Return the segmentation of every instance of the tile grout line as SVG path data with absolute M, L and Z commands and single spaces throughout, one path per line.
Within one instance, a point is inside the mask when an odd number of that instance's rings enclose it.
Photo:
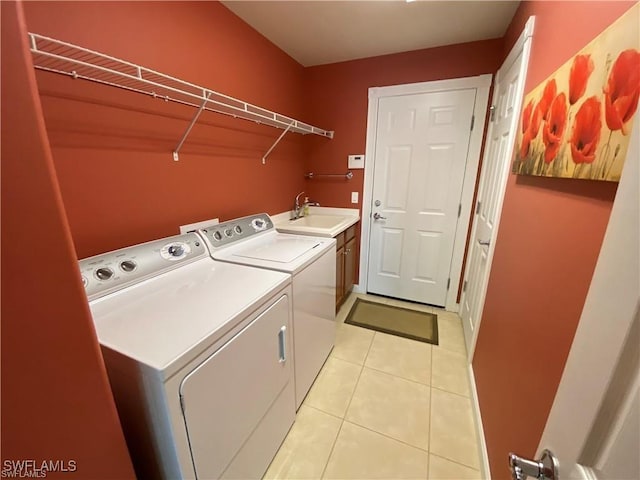
M 340 426 L 337 433 L 331 448 L 325 464 L 321 473 L 320 478 L 320 479 L 324 479 L 327 468 L 331 458 L 335 449 L 336 444 L 341 432 L 345 421 L 343 417 L 341 420 Z
M 442 455 L 429 452 L 429 455 L 432 455 L 439 458 L 455 464 L 472 470 L 476 471 L 480 474 L 480 470 L 476 468 L 470 466 L 466 464 L 460 462 L 443 456 Z
M 431 386 L 431 388 L 433 388 L 442 392 L 447 393 L 461 397 L 468 400 L 471 400 L 471 397 L 458 393 L 449 391 L 442 388 L 441 387 Z
M 326 470 L 333 454 L 338 439 L 342 430 L 345 420 L 348 411 L 351 404 L 352 399 L 361 377 L 364 368 L 364 364 L 371 348 L 375 334 L 371 337 L 371 341 L 362 365 L 360 365 L 360 371 L 353 390 L 350 397 L 347 407 L 341 420 L 341 424 L 328 456 L 320 478 L 324 480 L 325 476 Z
M 334 418 L 339 420 L 343 420 L 343 418 L 333 413 L 327 412 L 326 411 L 314 406 L 307 404 L 303 403 L 303 405 L 307 408 L 309 408 L 315 410 L 320 413 L 328 415 Z
M 403 445 L 420 451 L 426 454 L 429 454 L 429 451 L 427 449 L 414 445 L 403 440 L 398 439 L 387 434 L 373 429 L 373 428 L 363 425 L 352 420 L 344 420 L 344 422 L 357 426 L 363 429 L 381 436 L 393 441 L 397 442 Z
M 365 367 L 371 370 L 379 373 L 384 374 L 415 384 L 426 387 L 431 387 L 430 383 L 424 383 L 422 382 L 397 375 L 384 370 L 381 370 L 377 368 L 370 366 L 365 365 Z

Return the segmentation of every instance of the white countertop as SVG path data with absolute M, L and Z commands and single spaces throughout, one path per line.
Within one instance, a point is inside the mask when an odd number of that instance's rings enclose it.
M 271 218 L 277 230 L 284 233 L 289 233 L 327 237 L 335 237 L 360 220 L 358 209 L 326 207 L 319 207 L 311 206 L 309 209 L 309 215 L 295 220 L 290 220 L 292 213 L 291 211 L 284 212 L 270 217 Z

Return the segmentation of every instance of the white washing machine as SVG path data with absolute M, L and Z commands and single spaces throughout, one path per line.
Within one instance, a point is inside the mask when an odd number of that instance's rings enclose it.
M 155 241 L 81 260 L 80 268 L 117 407 L 138 478 L 258 479 L 262 477 L 295 419 L 295 399 L 291 348 L 292 277 L 284 273 L 212 261 L 199 235 L 191 233 Z
M 293 298 L 293 332 L 296 409 L 300 406 L 334 345 L 336 332 L 335 309 L 336 265 L 336 239 L 278 233 L 270 217 L 266 214 L 258 214 L 224 222 L 198 230 L 205 239 L 214 260 L 288 273 L 292 276 Z

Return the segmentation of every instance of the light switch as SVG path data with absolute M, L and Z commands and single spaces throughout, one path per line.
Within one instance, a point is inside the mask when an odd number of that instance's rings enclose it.
M 351 195 L 351 203 L 353 204 L 357 204 L 358 202 L 358 192 L 352 192 Z

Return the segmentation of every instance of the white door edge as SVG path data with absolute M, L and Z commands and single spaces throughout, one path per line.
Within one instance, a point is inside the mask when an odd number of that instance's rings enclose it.
M 371 160 L 365 163 L 364 174 L 359 280 L 361 288 L 366 292 L 367 288 L 369 250 L 371 219 L 370 221 L 373 184 L 373 166 L 372 161 L 375 155 L 375 148 L 379 99 L 383 97 L 473 88 L 477 89 L 474 109 L 475 121 L 474 129 L 471 133 L 461 199 L 462 207 L 456 230 L 451 270 L 451 286 L 447 294 L 445 309 L 451 311 L 458 311 L 457 294 L 460 281 L 465 244 L 468 231 L 470 214 L 484 131 L 483 127 L 487 111 L 492 74 L 486 74 L 477 76 L 384 87 L 370 87 L 369 94 L 365 156 Z
M 589 478 L 588 470 L 579 465 L 585 444 L 590 440 L 593 425 L 599 414 L 617 368 L 621 353 L 629 335 L 640 304 L 640 254 L 638 247 L 640 240 L 640 165 L 640 125 L 637 121 L 633 127 L 627 156 L 602 245 L 581 315 L 559 385 L 538 448 L 538 455 L 543 448 L 549 448 L 560 460 L 560 468 L 577 474 L 568 478 Z
M 522 54 L 521 69 L 518 80 L 518 84 L 517 88 L 522 91 L 522 95 L 519 95 L 515 104 L 515 112 L 517 122 L 519 122 L 524 95 L 524 88 L 526 80 L 531 49 L 531 45 L 535 22 L 535 17 L 531 16 L 527 21 L 524 29 L 500 68 L 499 71 L 506 72 L 514 61 Z M 487 264 L 486 268 L 490 275 L 495 246 L 500 224 L 503 200 L 509 175 L 505 175 L 503 184 L 500 186 L 501 190 L 498 200 L 500 206 L 497 210 L 493 237 L 487 253 Z M 469 345 L 468 358 L 472 360 L 477 341 L 485 302 L 488 283 L 487 281 L 484 288 L 480 293 L 479 310 L 477 313 L 477 322 L 475 326 L 472 339 L 468 344 Z M 510 144 L 508 158 L 512 158 L 518 124 L 516 122 L 516 126 L 511 133 L 512 138 L 509 142 Z M 473 240 L 477 228 L 476 215 L 474 219 L 470 237 Z M 491 134 L 492 124 L 490 124 L 486 138 L 489 139 Z M 485 149 L 484 155 L 489 155 L 488 149 Z M 466 278 L 469 272 L 464 272 Z M 506 164 L 505 169 L 511 166 Z
M 471 391 L 471 399 L 477 438 L 478 451 L 480 464 L 481 479 L 491 479 L 490 467 L 487 448 L 481 414 L 479 403 L 479 401 L 472 364 L 468 363 L 468 370 L 469 383 Z

